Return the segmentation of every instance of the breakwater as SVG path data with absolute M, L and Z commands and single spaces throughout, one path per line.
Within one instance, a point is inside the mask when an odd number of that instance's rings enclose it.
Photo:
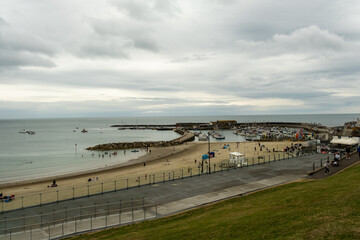
M 175 132 L 182 135 L 181 137 L 168 141 L 156 141 L 134 142 L 128 142 L 110 143 L 97 145 L 92 147 L 86 148 L 86 150 L 95 151 L 112 151 L 116 150 L 133 149 L 139 148 L 158 147 L 165 147 L 174 146 L 182 144 L 186 142 L 192 141 L 196 138 L 194 133 L 179 129 L 176 129 Z
M 225 129 L 229 129 L 249 127 L 280 127 L 299 128 L 303 128 L 307 130 L 311 130 L 326 129 L 326 127 L 319 124 L 313 123 L 289 122 L 237 122 L 234 120 L 225 120 L 221 121 L 217 121 L 206 123 L 197 123 L 191 122 L 187 123 L 165 124 L 147 124 L 125 125 L 113 125 L 109 127 L 116 127 L 120 130 L 128 129 L 133 130 L 144 130 L 148 129 L 155 130 L 172 130 L 176 129 L 193 130 L 204 130 Z

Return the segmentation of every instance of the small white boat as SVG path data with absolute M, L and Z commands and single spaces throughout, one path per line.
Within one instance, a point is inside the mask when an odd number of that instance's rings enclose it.
M 207 141 L 208 139 L 208 138 L 205 134 L 201 133 L 198 135 L 198 141 Z
M 215 134 L 215 139 L 221 140 L 226 138 L 224 137 L 226 136 L 224 136 L 220 134 L 216 135 Z
M 33 135 L 36 133 L 33 131 L 23 129 L 20 131 L 18 132 L 21 133 L 26 134 L 24 133 L 28 134 Z

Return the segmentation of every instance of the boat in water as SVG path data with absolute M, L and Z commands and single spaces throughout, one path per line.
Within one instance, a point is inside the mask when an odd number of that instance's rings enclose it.
M 35 131 L 32 131 L 23 129 L 20 131 L 18 132 L 20 133 L 32 135 L 36 134 L 35 133 Z
M 208 139 L 207 135 L 203 134 L 205 133 L 200 133 L 198 136 L 198 141 L 207 141 Z
M 84 129 L 80 132 L 85 133 L 89 132 L 85 129 Z
M 218 140 L 222 140 L 225 139 L 225 136 L 224 136 L 218 132 L 217 131 L 213 131 L 208 133 L 214 138 Z

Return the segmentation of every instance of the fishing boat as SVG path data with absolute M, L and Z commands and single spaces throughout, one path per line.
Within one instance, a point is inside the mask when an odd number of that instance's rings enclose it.
M 225 136 L 222 135 L 218 133 L 218 134 L 215 135 L 215 139 L 220 140 L 225 139 Z
M 209 134 L 214 138 L 218 140 L 219 140 L 226 139 L 224 138 L 226 137 L 221 134 L 215 131 L 209 132 Z
M 84 129 L 80 132 L 85 133 L 89 132 L 85 129 Z

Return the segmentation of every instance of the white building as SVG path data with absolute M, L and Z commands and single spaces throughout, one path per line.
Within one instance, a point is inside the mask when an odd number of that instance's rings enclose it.
M 229 164 L 234 164 L 239 167 L 242 166 L 246 166 L 247 164 L 247 162 L 245 162 L 245 155 L 241 153 L 237 152 L 231 152 L 230 155 Z

